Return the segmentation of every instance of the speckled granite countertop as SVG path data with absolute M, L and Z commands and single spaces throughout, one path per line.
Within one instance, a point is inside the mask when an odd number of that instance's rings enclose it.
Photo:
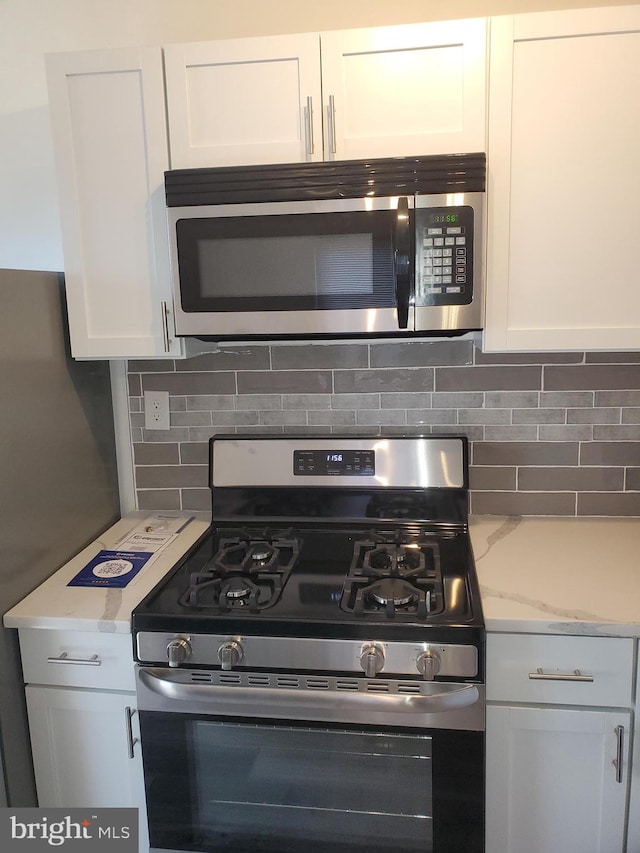
M 471 519 L 470 528 L 487 630 L 538 633 L 640 637 L 640 519 L 608 518 L 537 518 L 476 516 Z

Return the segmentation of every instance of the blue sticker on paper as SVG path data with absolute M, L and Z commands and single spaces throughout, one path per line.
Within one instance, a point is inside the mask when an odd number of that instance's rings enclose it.
M 122 588 L 127 586 L 153 554 L 149 552 L 108 551 L 102 550 L 66 585 L 75 586 L 106 588 Z

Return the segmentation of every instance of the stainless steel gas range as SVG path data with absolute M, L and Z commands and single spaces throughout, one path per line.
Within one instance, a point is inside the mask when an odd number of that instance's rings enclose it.
M 363 438 L 220 435 L 210 439 L 210 477 L 213 523 L 206 535 L 133 612 L 142 747 L 152 850 L 285 853 L 339 851 L 346 853 L 455 853 L 484 851 L 484 627 L 468 529 L 468 463 L 466 438 L 455 436 Z

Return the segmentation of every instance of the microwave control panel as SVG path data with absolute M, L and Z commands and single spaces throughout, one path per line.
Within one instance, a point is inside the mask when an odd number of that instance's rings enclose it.
M 415 305 L 420 306 L 463 305 L 471 303 L 473 298 L 473 263 L 474 209 L 467 205 L 420 208 L 415 209 Z

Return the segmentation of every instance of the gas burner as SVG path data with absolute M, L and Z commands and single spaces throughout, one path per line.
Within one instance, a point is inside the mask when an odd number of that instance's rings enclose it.
M 415 601 L 418 595 L 417 591 L 409 584 L 397 578 L 384 578 L 368 587 L 368 593 L 365 589 L 365 594 L 377 604 L 386 606 L 391 602 L 396 608 L 405 606 Z
M 268 565 L 275 555 L 275 549 L 266 543 L 259 543 L 249 547 L 247 554 L 255 564 L 261 567 Z
M 224 582 L 224 594 L 231 599 L 240 599 L 245 598 L 251 594 L 251 586 L 241 577 L 234 577 Z
M 403 576 L 410 573 L 419 572 L 425 570 L 425 556 L 418 548 L 403 545 L 389 544 L 384 544 L 369 549 L 368 545 L 364 548 L 362 558 L 362 567 L 365 573 L 380 576 Z
M 179 599 L 180 604 L 191 609 L 227 611 L 232 609 L 243 608 L 251 612 L 257 612 L 272 606 L 276 603 L 299 555 L 300 544 L 290 530 L 273 533 L 265 528 L 258 530 L 240 530 L 236 535 L 220 537 L 217 543 L 217 550 L 201 571 L 191 573 L 189 586 Z
M 340 608 L 357 616 L 373 616 L 377 618 L 424 618 L 443 612 L 445 603 L 440 563 L 440 551 L 438 543 L 432 540 L 422 540 L 404 532 L 397 531 L 393 532 L 372 530 L 368 537 L 355 541 L 352 560 L 344 584 Z

